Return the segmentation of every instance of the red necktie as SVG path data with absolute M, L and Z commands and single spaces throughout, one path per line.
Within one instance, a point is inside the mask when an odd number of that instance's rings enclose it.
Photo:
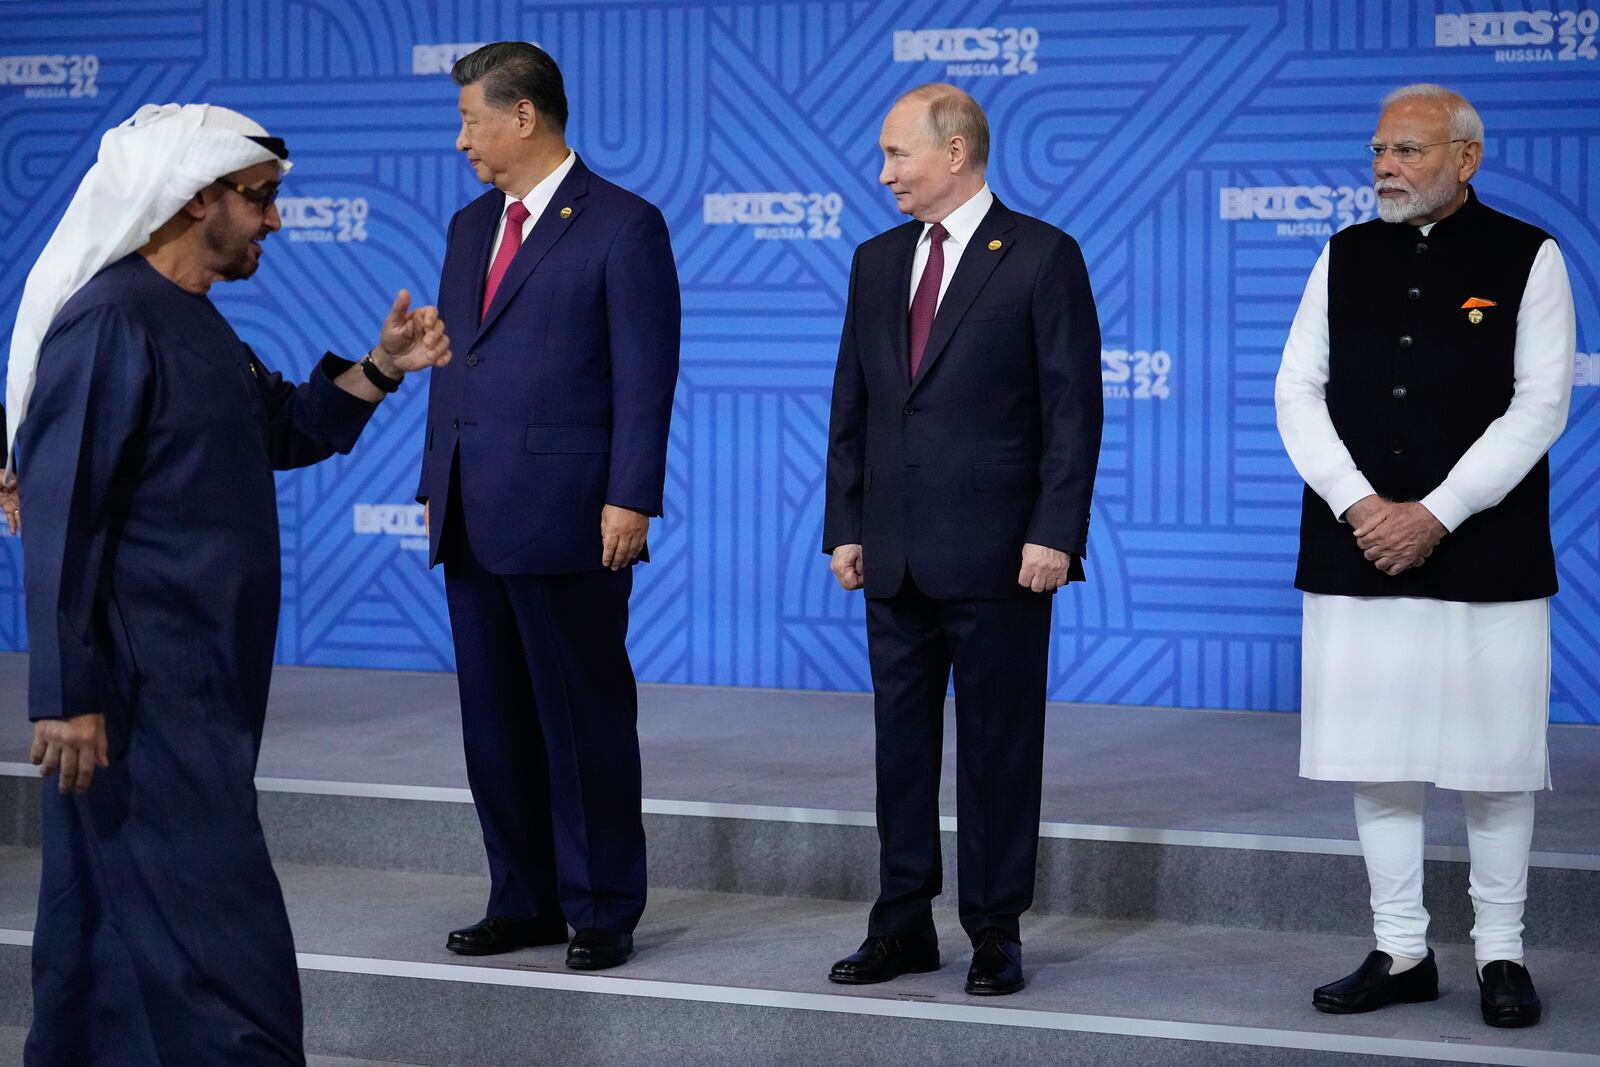
M 495 294 L 521 243 L 523 224 L 531 214 L 521 201 L 513 201 L 506 210 L 505 217 L 506 222 L 502 238 L 491 265 L 485 289 L 480 318 L 486 315 Z
M 949 235 L 941 223 L 934 223 L 928 232 L 930 250 L 923 273 L 918 282 L 909 310 L 908 325 L 910 368 L 911 379 L 915 379 L 924 353 L 937 307 L 944 270 L 944 257 L 942 243 Z

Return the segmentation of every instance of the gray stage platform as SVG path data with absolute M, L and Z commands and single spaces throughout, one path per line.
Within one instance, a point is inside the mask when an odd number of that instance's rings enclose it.
M 859 940 L 875 880 L 870 699 L 859 695 L 644 686 L 640 697 L 653 898 L 630 966 L 598 976 L 565 971 L 559 950 L 531 950 L 474 962 L 443 951 L 443 932 L 482 913 L 484 866 L 462 766 L 453 677 L 427 674 L 287 669 L 278 671 L 261 766 L 261 809 L 295 925 L 306 995 L 308 1047 L 319 1054 L 393 1063 L 810 1063 L 869 1059 L 876 1063 L 1331 1063 L 1428 1061 L 1600 1065 L 1600 729 L 1557 726 L 1550 735 L 1557 790 L 1542 796 L 1529 925 L 1531 961 L 1547 1002 L 1547 1022 L 1528 1032 L 1491 1031 L 1476 1018 L 1459 805 L 1436 792 L 1430 834 L 1429 901 L 1446 993 L 1440 1002 L 1339 1019 L 1309 1009 L 1309 988 L 1352 967 L 1369 947 L 1364 885 L 1346 787 L 1302 782 L 1295 776 L 1296 720 L 1289 715 L 1052 705 L 1038 905 L 1024 922 L 1030 988 L 998 1003 L 960 992 L 967 956 L 952 914 L 941 909 L 946 964 L 940 972 L 859 990 L 830 985 L 825 968 Z M 26 962 L 37 860 L 36 800 L 20 724 L 0 738 L 0 929 L 0 1059 L 18 1043 L 27 1018 Z M 20 709 L 26 658 L 0 655 L 0 708 Z

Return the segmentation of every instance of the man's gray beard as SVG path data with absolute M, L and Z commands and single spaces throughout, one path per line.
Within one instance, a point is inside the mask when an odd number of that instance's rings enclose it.
M 1448 172 L 1441 176 L 1436 187 L 1412 190 L 1407 193 L 1405 199 L 1399 200 L 1377 196 L 1378 217 L 1387 223 L 1403 223 L 1419 216 L 1430 214 L 1450 202 L 1458 192 L 1458 185 L 1449 177 Z

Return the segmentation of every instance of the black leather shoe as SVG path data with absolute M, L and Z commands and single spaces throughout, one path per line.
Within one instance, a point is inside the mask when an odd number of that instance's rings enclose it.
M 488 955 L 502 953 L 529 946 L 545 946 L 567 943 L 567 928 L 564 923 L 552 924 L 537 920 L 531 921 L 510 920 L 489 916 L 474 924 L 448 933 L 446 948 L 452 952 L 465 955 Z
M 888 936 L 868 936 L 857 951 L 834 964 L 828 977 L 831 981 L 844 984 L 871 984 L 891 980 L 907 973 L 923 973 L 936 971 L 940 964 L 937 943 L 933 941 L 919 942 Z
M 1368 1012 L 1396 1003 L 1415 1003 L 1438 999 L 1438 976 L 1433 949 L 1429 949 L 1426 957 L 1411 969 L 1391 977 L 1389 972 L 1394 960 L 1389 954 L 1374 949 L 1356 971 L 1342 979 L 1316 989 L 1313 995 L 1313 1004 L 1316 1009 L 1327 1013 L 1344 1014 Z
M 1526 967 L 1509 961 L 1499 960 L 1486 964 L 1479 979 L 1481 1011 L 1485 1022 L 1490 1026 L 1512 1028 L 1532 1026 L 1540 1021 L 1543 1008 Z
M 1005 931 L 991 928 L 979 932 L 975 941 L 974 953 L 965 984 L 965 992 L 974 995 L 1006 995 L 1020 990 L 1024 985 L 1020 941 Z
M 631 932 L 591 928 L 577 930 L 570 942 L 565 962 L 567 967 L 578 970 L 598 970 L 612 968 L 627 962 L 633 951 L 633 940 Z

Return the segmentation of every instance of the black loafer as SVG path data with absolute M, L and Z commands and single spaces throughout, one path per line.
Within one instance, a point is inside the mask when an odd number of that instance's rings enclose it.
M 1397 975 L 1389 974 L 1394 959 L 1388 954 L 1374 949 L 1356 971 L 1342 979 L 1316 989 L 1313 995 L 1313 1006 L 1320 1011 L 1336 1014 L 1347 1014 L 1373 1011 L 1393 1003 L 1415 1003 L 1438 999 L 1438 974 L 1433 950 L 1429 949 L 1426 957 L 1414 967 Z
M 884 936 L 868 936 L 857 951 L 834 964 L 828 977 L 831 981 L 843 984 L 872 984 L 891 980 L 907 973 L 923 973 L 936 971 L 940 964 L 936 941 L 920 941 Z
M 633 952 L 633 940 L 631 932 L 591 928 L 577 930 L 570 942 L 565 962 L 567 967 L 578 970 L 598 970 L 612 968 L 627 962 Z
M 1481 1012 L 1484 1020 L 1490 1027 L 1515 1028 L 1531 1026 L 1539 1023 L 1542 1013 L 1542 1004 L 1525 967 L 1513 962 L 1501 960 L 1485 964 L 1479 980 Z
M 530 921 L 512 920 L 489 916 L 472 925 L 450 932 L 445 947 L 452 952 L 465 955 L 488 955 L 502 953 L 524 947 L 562 944 L 567 942 L 567 928 L 564 923 L 553 924 L 537 920 Z
M 1011 994 L 1024 987 L 1020 941 L 1005 931 L 991 928 L 979 932 L 975 941 L 975 949 L 964 988 L 968 994 L 986 996 Z

